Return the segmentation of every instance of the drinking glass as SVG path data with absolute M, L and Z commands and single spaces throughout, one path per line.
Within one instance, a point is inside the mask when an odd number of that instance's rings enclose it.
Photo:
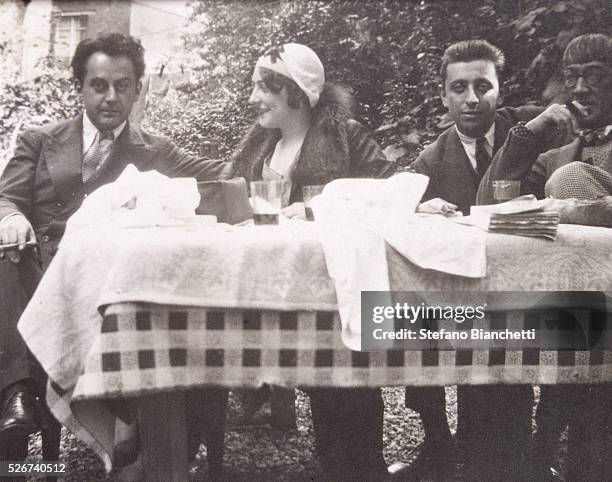
M 496 203 L 500 203 L 505 202 L 520 196 L 520 180 L 496 180 L 492 181 L 493 197 Z
M 254 181 L 250 183 L 254 223 L 257 225 L 278 225 L 279 221 L 279 214 L 281 210 L 282 184 L 281 180 L 264 180 L 260 181 Z

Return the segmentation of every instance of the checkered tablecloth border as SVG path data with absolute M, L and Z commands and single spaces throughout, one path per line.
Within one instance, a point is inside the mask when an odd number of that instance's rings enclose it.
M 547 351 L 536 349 L 513 351 L 503 349 L 454 351 L 404 351 L 356 352 L 348 350 L 341 342 L 339 315 L 335 312 L 294 311 L 280 312 L 249 310 L 225 310 L 155 305 L 123 304 L 110 307 L 104 318 L 100 336 L 89 357 L 85 373 L 79 378 L 75 398 L 116 395 L 183 386 L 213 384 L 231 387 L 255 385 L 265 382 L 291 386 L 299 385 L 310 386 L 330 385 L 349 386 L 421 385 L 467 383 L 539 383 L 612 381 L 612 351 Z M 494 330 L 517 324 L 517 314 L 493 313 L 486 322 Z M 528 313 L 522 317 L 525 327 L 536 327 L 551 317 L 547 313 Z

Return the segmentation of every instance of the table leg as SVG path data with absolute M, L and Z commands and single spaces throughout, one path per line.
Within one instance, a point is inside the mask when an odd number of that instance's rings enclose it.
M 175 391 L 143 396 L 139 402 L 139 417 L 140 437 L 142 448 L 143 467 L 146 481 L 173 482 L 183 482 L 188 480 L 187 434 L 186 430 L 185 395 L 183 391 Z

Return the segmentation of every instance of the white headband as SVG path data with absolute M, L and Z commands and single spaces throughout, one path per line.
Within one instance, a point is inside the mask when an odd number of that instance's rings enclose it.
M 313 107 L 317 104 L 325 82 L 325 78 L 324 67 L 315 52 L 308 47 L 297 43 L 290 43 L 284 45 L 278 50 L 266 55 L 260 57 L 256 64 L 255 69 L 260 67 L 265 68 L 292 79 L 305 94 L 309 101 L 310 106 Z

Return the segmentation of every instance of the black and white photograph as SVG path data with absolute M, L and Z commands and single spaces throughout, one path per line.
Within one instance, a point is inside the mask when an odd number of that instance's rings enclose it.
M 612 0 L 0 0 L 0 480 L 88 482 L 284 481 L 351 482 L 612 482 Z

